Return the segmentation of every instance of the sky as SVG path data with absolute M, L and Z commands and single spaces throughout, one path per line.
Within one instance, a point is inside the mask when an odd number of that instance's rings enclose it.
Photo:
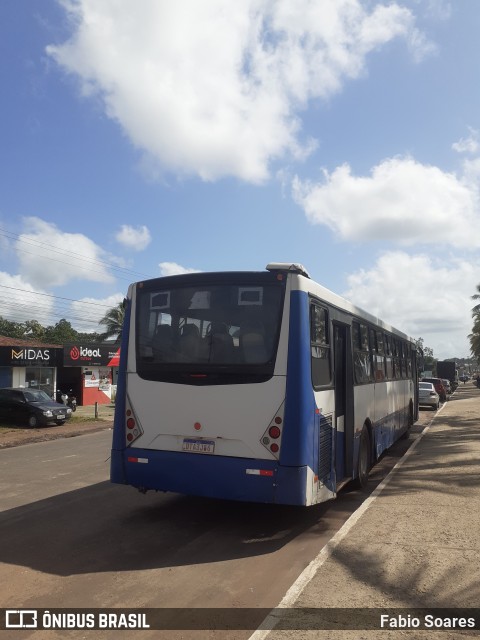
M 436 358 L 469 357 L 472 299 L 480 282 L 480 7 L 478 0 L 244 0 L 139 0 L 132 5 L 131 0 L 1 0 L 0 7 L 0 315 L 11 320 L 35 319 L 46 326 L 66 317 L 78 331 L 97 331 L 99 317 L 124 298 L 129 283 L 150 277 L 195 271 L 263 270 L 269 262 L 300 262 L 313 279 L 432 348 Z

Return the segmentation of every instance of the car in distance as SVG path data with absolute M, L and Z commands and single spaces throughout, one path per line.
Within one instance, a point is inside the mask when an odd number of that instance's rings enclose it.
M 32 428 L 42 425 L 46 425 L 53 422 L 59 425 L 64 424 L 66 420 L 70 418 L 72 414 L 71 408 L 53 401 L 45 391 L 37 389 L 27 388 L 4 388 L 0 390 L 0 420 L 5 420 L 12 421 L 19 424 L 25 424 Z
M 440 402 L 440 398 L 432 382 L 423 382 L 423 381 L 419 383 L 419 406 L 430 406 L 434 410 L 438 410 Z
M 448 379 L 444 379 L 442 378 L 441 380 L 445 388 L 447 395 L 451 395 L 452 391 L 451 384 L 449 380 Z
M 447 400 L 447 393 L 442 381 L 440 378 L 433 378 L 427 377 L 421 379 L 421 382 L 429 382 L 434 385 L 435 389 L 439 396 L 441 401 L 444 402 Z

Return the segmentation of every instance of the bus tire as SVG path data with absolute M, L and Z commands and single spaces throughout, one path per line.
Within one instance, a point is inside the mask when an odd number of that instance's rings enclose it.
M 364 424 L 360 437 L 357 467 L 357 476 L 355 480 L 355 484 L 357 488 L 363 489 L 367 486 L 369 473 L 371 466 L 371 448 L 369 431 Z

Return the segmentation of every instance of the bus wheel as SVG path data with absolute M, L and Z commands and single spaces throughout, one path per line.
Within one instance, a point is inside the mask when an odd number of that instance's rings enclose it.
M 365 488 L 367 484 L 369 472 L 371 465 L 371 457 L 370 436 L 367 428 L 364 424 L 360 438 L 358 459 L 357 468 L 357 475 L 355 483 L 358 488 Z

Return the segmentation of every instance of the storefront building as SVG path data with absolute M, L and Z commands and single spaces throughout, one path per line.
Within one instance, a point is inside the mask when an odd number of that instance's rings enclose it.
M 44 390 L 52 397 L 56 388 L 57 381 L 56 377 L 58 365 L 62 363 L 63 355 L 63 349 L 61 345 L 39 343 L 35 341 L 17 339 L 0 336 L 0 387 L 30 387 Z
M 110 404 L 114 399 L 119 362 L 120 349 L 118 345 L 72 343 L 63 345 L 44 344 L 36 342 L 0 336 L 0 388 L 11 387 L 32 387 L 45 390 L 52 398 L 57 390 L 76 396 L 79 405 Z
M 114 398 L 114 393 L 116 386 L 116 374 L 119 364 L 120 347 L 116 345 L 71 343 L 63 346 L 63 366 L 58 378 L 69 378 L 74 380 L 74 384 L 70 385 L 82 405 L 99 404 L 110 404 Z

